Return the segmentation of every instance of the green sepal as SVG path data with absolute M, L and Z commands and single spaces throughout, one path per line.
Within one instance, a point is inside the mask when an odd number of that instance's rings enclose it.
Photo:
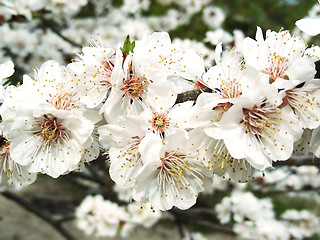
M 124 44 L 122 48 L 121 49 L 122 52 L 126 57 L 131 50 L 132 53 L 135 46 L 135 41 L 130 42 L 132 41 L 130 41 L 130 37 L 131 36 L 127 35 L 126 40 L 125 39 Z

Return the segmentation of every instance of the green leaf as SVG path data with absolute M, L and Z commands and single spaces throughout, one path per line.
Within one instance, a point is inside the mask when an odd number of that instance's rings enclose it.
M 135 41 L 130 42 L 132 41 L 130 41 L 130 37 L 129 34 L 126 38 L 126 39 L 122 48 L 121 49 L 121 50 L 126 57 L 131 50 L 132 53 L 135 46 Z

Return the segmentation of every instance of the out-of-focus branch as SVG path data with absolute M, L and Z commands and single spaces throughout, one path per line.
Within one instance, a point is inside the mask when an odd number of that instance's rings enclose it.
M 101 184 L 101 181 L 95 178 L 94 176 L 88 175 L 82 172 L 75 172 L 73 173 L 69 176 L 74 176 L 78 178 L 90 181 L 94 183 Z M 70 175 L 65 175 L 68 176 Z
M 170 212 L 175 218 L 176 222 L 180 222 L 177 224 L 187 224 L 191 223 L 193 225 L 200 225 L 211 229 L 217 232 L 222 232 L 228 234 L 235 235 L 231 227 L 220 225 L 222 224 L 216 223 L 217 219 L 215 217 L 216 214 L 215 211 L 209 208 L 208 209 L 204 208 L 193 208 L 187 210 L 187 211 L 176 209 L 178 208 L 173 208 Z M 209 215 L 213 215 L 210 218 Z M 198 216 L 201 215 L 201 217 Z M 180 228 L 182 228 L 181 225 Z
M 117 193 L 113 191 L 112 187 L 114 184 L 114 183 L 110 176 L 109 171 L 106 170 L 106 168 L 102 168 L 101 165 L 91 164 L 90 163 L 87 167 L 88 171 L 89 170 L 92 175 L 92 177 L 96 179 L 101 185 L 101 194 L 106 198 L 114 202 L 119 202 L 117 195 Z M 95 163 L 99 162 L 100 161 L 96 161 Z M 103 160 L 103 164 L 105 164 L 104 162 Z
M 217 213 L 213 210 L 209 208 L 192 208 L 187 211 L 193 215 L 194 214 L 209 214 L 215 216 L 216 214 Z
M 14 193 L 7 191 L 3 192 L 2 191 L 2 195 L 11 200 L 17 203 L 24 208 L 29 211 L 33 213 L 47 222 L 63 235 L 67 240 L 76 240 L 76 238 L 63 226 L 61 221 L 53 219 L 51 215 L 46 212 L 42 211 L 41 211 L 31 203 L 22 198 Z
M 174 211 L 170 212 L 173 214 L 175 221 L 175 222 L 177 226 L 180 238 L 181 239 L 185 238 L 184 237 L 183 224 L 182 218 L 183 216 L 179 214 L 177 213 L 179 212 Z M 184 220 L 185 222 L 185 219 Z
M 43 16 L 40 17 L 40 18 L 44 25 L 50 29 L 55 33 L 61 38 L 72 45 L 76 47 L 82 48 L 82 45 L 78 43 L 77 43 L 70 39 L 66 37 L 51 23 Z
M 262 194 L 266 195 L 267 194 L 268 196 L 273 195 L 284 194 L 293 193 L 310 192 L 310 191 L 315 192 L 320 192 L 320 187 L 313 188 L 311 187 L 306 187 L 299 189 L 295 190 L 291 189 L 281 190 L 266 190 L 262 188 L 260 190 L 256 189 L 255 190 L 251 190 L 252 193 L 257 194 Z
M 278 161 L 273 163 L 273 166 L 298 166 L 309 165 L 313 165 L 319 168 L 320 168 L 320 159 L 316 157 L 313 155 L 309 155 L 305 156 L 301 155 L 293 155 L 286 161 Z
M 200 225 L 211 229 L 218 232 L 222 232 L 226 234 L 235 235 L 236 235 L 232 229 L 233 228 L 225 226 L 218 224 L 217 224 L 203 220 L 193 220 L 194 224 Z
M 64 222 L 71 221 L 75 219 L 75 216 L 73 215 L 70 215 L 63 217 L 57 220 L 57 223 L 62 224 Z
M 92 174 L 92 178 L 95 179 L 96 179 L 96 181 L 102 185 L 106 185 L 108 183 L 106 179 L 105 180 L 104 176 L 99 174 L 99 170 L 94 166 L 90 164 L 87 167 L 87 168 L 90 172 Z

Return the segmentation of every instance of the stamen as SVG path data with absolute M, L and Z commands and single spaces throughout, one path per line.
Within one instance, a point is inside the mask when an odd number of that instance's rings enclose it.
M 181 155 L 178 155 L 178 154 L 174 152 L 169 152 L 171 153 L 166 152 L 164 158 L 161 158 L 162 164 L 160 168 L 160 173 L 163 175 L 167 175 L 173 177 L 177 176 L 179 177 L 183 177 L 183 172 L 186 171 L 191 171 L 184 161 L 185 156 Z
M 125 96 L 131 99 L 135 99 L 140 98 L 142 97 L 145 91 L 146 85 L 145 86 L 146 81 L 138 76 L 136 76 L 132 74 L 130 74 L 123 82 L 124 86 L 120 89 L 123 91 L 124 91 Z
M 108 61 L 103 61 L 102 64 L 104 68 L 104 71 L 102 75 L 103 75 L 104 81 L 103 79 L 100 83 L 103 85 L 107 85 L 110 89 L 112 86 L 112 84 L 110 82 L 111 74 L 112 76 L 114 66 L 112 62 Z
M 222 81 L 222 91 L 220 93 L 221 97 L 227 99 L 231 98 L 235 98 L 240 97 L 240 96 L 242 93 L 240 84 L 234 81 L 228 82 L 230 81 L 226 82 Z
M 260 108 L 256 106 L 251 110 L 249 109 L 243 109 L 244 116 L 242 121 L 241 122 L 243 123 L 247 133 L 251 132 L 252 134 L 257 135 L 255 136 L 259 138 L 268 135 L 273 135 L 274 133 L 274 126 L 279 124 L 277 121 L 273 120 L 274 118 L 270 116 L 274 113 L 273 109 L 264 108 Z
M 52 143 L 56 143 L 61 139 L 67 139 L 68 141 L 69 137 L 67 133 L 66 134 L 66 129 L 64 128 L 62 123 L 54 116 L 50 114 L 47 114 L 49 115 L 44 114 L 42 119 L 40 118 L 37 120 L 38 122 L 39 129 L 33 133 L 36 135 L 38 135 L 42 136 L 43 140 L 45 141 L 44 145 L 47 145 Z
M 71 95 L 70 94 L 63 91 L 61 91 L 52 96 L 51 99 L 49 101 L 50 104 L 54 106 L 57 110 L 71 110 L 73 106 L 72 101 Z
M 149 124 L 150 122 L 154 131 L 160 134 L 164 132 L 169 126 L 168 112 L 164 113 L 162 113 L 154 112 L 151 120 L 149 120 Z
M 271 54 L 267 57 L 269 58 L 270 66 L 269 67 L 265 69 L 264 73 L 268 74 L 269 76 L 269 83 L 271 84 L 279 78 L 285 79 L 288 80 L 289 78 L 285 73 L 288 68 L 288 62 L 289 60 L 287 58 L 278 56 L 274 53 L 275 54 Z

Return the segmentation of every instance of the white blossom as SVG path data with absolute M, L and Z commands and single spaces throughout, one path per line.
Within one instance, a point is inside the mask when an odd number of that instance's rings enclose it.
M 114 237 L 117 233 L 120 226 L 120 222 L 127 220 L 127 215 L 124 209 L 116 204 L 108 200 L 103 199 L 102 195 L 98 195 L 94 196 L 88 195 L 82 202 L 76 210 L 77 227 L 83 231 L 88 235 L 92 235 L 93 234 L 98 237 Z
M 212 180 L 211 172 L 204 168 L 201 162 L 197 157 L 197 153 L 193 148 L 190 142 L 187 142 L 187 137 L 185 131 L 177 131 L 169 135 L 164 140 L 164 145 L 161 139 L 153 134 L 145 136 L 146 141 L 140 147 L 143 164 L 144 164 L 137 174 L 134 188 L 135 191 L 133 197 L 136 201 L 150 202 L 154 209 L 168 210 L 175 206 L 181 209 L 186 209 L 194 205 L 199 193 L 207 187 L 211 186 Z
M 263 38 L 262 30 L 258 27 L 256 34 L 256 40 L 247 37 L 243 42 L 243 54 L 246 65 L 251 67 L 260 73 L 262 77 L 260 81 L 271 84 L 273 86 L 279 89 L 290 89 L 308 80 L 313 79 L 315 72 L 314 62 L 309 58 L 303 55 L 303 53 L 306 47 L 305 42 L 299 37 L 295 35 L 291 36 L 289 32 L 287 31 L 274 32 L 269 29 L 266 33 L 266 39 Z
M 131 202 L 127 207 L 127 208 L 129 215 L 129 219 L 128 221 L 135 224 L 145 226 L 143 227 L 149 228 L 156 224 L 158 220 L 162 217 L 161 211 L 152 209 L 152 207 L 149 203 L 145 203 Z
M 203 19 L 206 23 L 207 25 L 211 27 L 216 28 L 220 27 L 225 19 L 226 16 L 225 15 L 221 8 L 216 7 L 212 6 L 207 6 L 209 7 L 204 8 L 203 13 Z
M 37 176 L 37 174 L 28 172 L 26 167 L 22 166 L 16 162 L 11 158 L 10 151 L 10 143 L 8 140 L 1 136 L 0 147 L 0 185 L 3 185 L 7 187 L 14 188 L 14 189 L 18 187 L 27 185 L 32 183 L 36 180 Z
M 20 164 L 24 166 L 28 166 L 28 171 L 45 173 L 53 177 L 57 177 L 60 175 L 76 169 L 81 159 L 85 149 L 91 145 L 92 141 L 91 135 L 94 128 L 93 123 L 99 121 L 99 116 L 93 111 L 86 112 L 81 110 L 75 99 L 76 92 L 70 85 L 68 90 L 67 74 L 62 66 L 55 62 L 48 61 L 39 70 L 35 76 L 37 80 L 35 81 L 28 77 L 24 77 L 24 84 L 16 88 L 12 88 L 8 95 L 8 99 L 1 107 L 1 115 L 3 119 L 3 133 L 10 141 L 12 158 Z

